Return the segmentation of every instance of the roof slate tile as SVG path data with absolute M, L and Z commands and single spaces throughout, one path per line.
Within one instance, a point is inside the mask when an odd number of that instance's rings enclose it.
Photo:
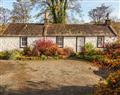
M 78 24 L 51 24 L 47 25 L 47 35 L 45 36 L 114 36 L 116 35 L 110 26 L 104 25 L 98 25 L 82 24 L 84 25 Z M 45 25 L 43 24 L 30 24 L 26 23 L 28 24 L 17 23 L 15 24 L 14 22 L 13 24 L 9 24 L 9 25 L 6 29 L 2 35 L 3 36 L 42 36 L 42 34 L 44 30 Z

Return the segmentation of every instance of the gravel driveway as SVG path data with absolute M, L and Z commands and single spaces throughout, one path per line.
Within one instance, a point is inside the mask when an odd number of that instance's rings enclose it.
M 46 61 L 4 61 L 0 61 L 0 86 L 0 95 L 3 95 L 5 93 L 4 95 L 88 95 L 92 95 L 94 85 L 98 83 L 101 78 L 102 77 L 97 75 L 93 72 L 96 71 L 98 71 L 98 68 L 92 65 L 88 62 L 77 60 L 50 60 Z

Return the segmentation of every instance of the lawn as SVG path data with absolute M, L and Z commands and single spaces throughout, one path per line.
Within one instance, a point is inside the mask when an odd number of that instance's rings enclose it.
M 57 60 L 37 61 L 0 61 L 0 95 L 92 95 L 92 94 L 94 90 L 94 85 L 98 84 L 100 80 L 100 79 L 102 79 L 101 75 L 94 72 L 99 72 L 99 69 L 91 64 L 92 63 L 78 60 L 72 60 L 68 59 L 66 60 Z

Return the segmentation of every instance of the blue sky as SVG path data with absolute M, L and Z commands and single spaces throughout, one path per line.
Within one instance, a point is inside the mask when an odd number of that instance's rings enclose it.
M 81 4 L 81 8 L 83 16 L 84 17 L 82 17 L 85 22 L 88 22 L 90 19 L 88 15 L 88 11 L 96 7 L 102 5 L 100 4 L 105 3 L 105 5 L 107 5 L 111 6 L 111 7 L 113 10 L 112 14 L 110 15 L 114 17 L 115 16 L 120 19 L 120 0 L 82 0 Z M 2 0 L 3 3 L 0 2 L 1 3 L 0 6 L 2 6 L 6 8 L 12 9 L 12 3 L 16 0 Z
M 115 16 L 119 18 L 120 20 L 120 0 L 83 0 L 83 2 L 81 4 L 81 8 L 83 11 L 83 16 L 84 14 L 83 18 L 84 20 L 89 21 L 90 18 L 88 16 L 88 12 L 90 9 L 97 8 L 95 7 L 102 5 L 100 4 L 105 3 L 105 5 L 111 6 L 111 7 L 113 10 L 112 14 L 111 15 L 111 16 Z

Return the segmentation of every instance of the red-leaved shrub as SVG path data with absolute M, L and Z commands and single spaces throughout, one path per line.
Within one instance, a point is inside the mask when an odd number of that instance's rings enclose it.
M 72 48 L 68 47 L 64 48 L 64 51 L 65 55 L 70 56 L 74 53 Z
M 105 52 L 104 50 L 105 55 L 106 55 L 111 58 L 114 59 L 115 59 L 120 56 L 120 43 L 114 43 L 110 44 L 107 44 L 105 48 Z
M 58 47 L 56 46 L 58 45 L 54 44 L 51 40 L 39 39 L 41 40 L 36 41 L 35 45 L 33 49 L 33 54 L 37 56 L 41 55 L 42 54 L 49 56 L 55 55 Z
M 60 48 L 54 43 L 53 42 L 53 41 L 46 39 L 47 40 L 43 39 L 41 41 L 41 39 L 37 41 L 36 41 L 35 45 L 32 51 L 34 53 L 31 53 L 35 56 L 45 55 L 48 56 L 56 56 L 56 55 L 62 58 L 61 56 L 69 57 L 70 56 L 73 54 L 73 49 L 68 47 L 66 48 Z

